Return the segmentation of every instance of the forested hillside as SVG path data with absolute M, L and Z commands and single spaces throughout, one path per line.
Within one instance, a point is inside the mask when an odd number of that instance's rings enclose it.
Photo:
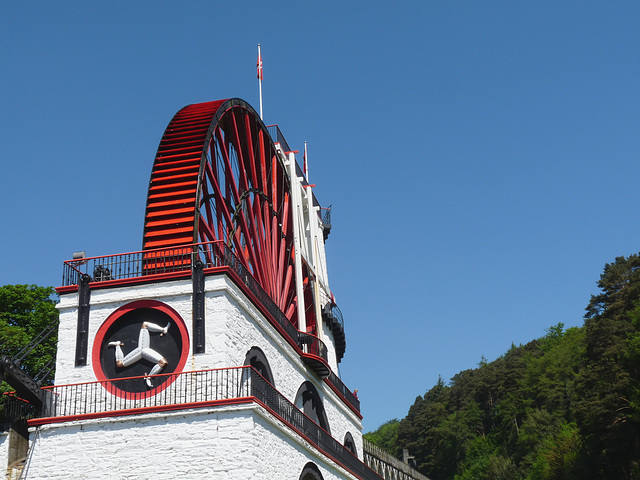
M 634 255 L 627 258 L 620 257 L 606 266 L 598 284 L 601 293 L 592 296 L 587 308 L 583 327 L 564 329 L 562 323 L 548 328 L 544 337 L 519 346 L 512 345 L 504 355 L 492 362 L 483 361 L 475 368 L 460 372 L 447 383 L 441 379 L 412 405 L 405 419 L 390 421 L 367 435 L 368 439 L 397 455 L 406 447 L 414 455 L 419 470 L 434 480 L 525 479 L 640 479 L 640 256 Z

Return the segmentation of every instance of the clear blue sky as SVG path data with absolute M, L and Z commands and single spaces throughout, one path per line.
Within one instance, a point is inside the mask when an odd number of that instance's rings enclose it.
M 348 348 L 340 369 L 345 383 L 361 392 L 365 431 L 406 413 L 411 404 L 438 380 L 502 355 L 511 346 L 542 336 L 550 325 L 578 326 L 605 263 L 640 250 L 639 195 L 640 157 L 640 2 L 634 1 L 439 1 L 398 2 L 209 2 L 127 1 L 3 2 L 0 18 L 1 64 L 0 284 L 26 283 L 59 286 L 63 263 L 76 249 L 99 255 L 140 250 L 149 173 L 162 132 L 175 112 L 186 104 L 237 96 L 257 107 L 256 44 L 263 47 L 265 123 L 278 123 L 293 149 L 309 142 L 310 180 L 322 205 L 333 204 L 333 230 L 327 244 L 330 283 L 345 318 Z

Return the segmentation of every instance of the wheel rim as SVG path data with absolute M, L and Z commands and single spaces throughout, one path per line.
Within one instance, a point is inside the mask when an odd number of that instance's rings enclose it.
M 143 250 L 170 247 L 202 242 L 222 241 L 230 248 L 290 321 L 294 316 L 296 300 L 293 276 L 293 233 L 289 183 L 285 168 L 280 159 L 265 126 L 255 111 L 245 102 L 239 99 L 229 99 L 186 106 L 180 110 L 171 121 L 164 133 L 154 162 L 148 192 L 143 239 Z

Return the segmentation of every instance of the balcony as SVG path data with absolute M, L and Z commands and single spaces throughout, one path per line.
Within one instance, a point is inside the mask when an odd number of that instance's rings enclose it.
M 62 385 L 44 388 L 46 400 L 40 416 L 27 420 L 30 426 L 90 419 L 209 407 L 222 405 L 256 403 L 264 407 L 298 435 L 308 441 L 323 453 L 360 479 L 377 479 L 381 478 L 328 433 L 302 412 L 250 366 L 156 375 L 151 377 L 154 384 L 159 385 L 150 393 L 127 393 L 132 390 L 127 384 L 144 382 L 146 377 L 136 377 L 68 385 Z
M 342 382 L 330 369 L 326 345 L 316 336 L 298 331 L 297 327 L 291 323 L 246 267 L 226 244 L 218 241 L 104 256 L 64 261 L 62 285 L 56 289 L 60 294 L 76 291 L 81 278 L 88 278 L 90 288 L 104 288 L 141 283 L 186 278 L 190 278 L 193 266 L 201 262 L 207 274 L 226 273 L 260 309 L 270 323 L 298 353 L 304 362 L 340 396 L 350 409 L 360 416 L 360 406 L 358 400 L 342 393 L 350 392 Z
M 322 213 L 321 218 L 323 229 L 323 236 L 325 243 L 328 238 L 332 227 L 331 218 L 331 210 L 332 206 L 324 208 L 320 208 Z
M 340 362 L 346 350 L 346 338 L 344 330 L 344 323 L 341 311 L 334 302 L 330 302 L 322 309 L 322 317 L 332 331 L 334 339 L 336 351 L 337 361 Z

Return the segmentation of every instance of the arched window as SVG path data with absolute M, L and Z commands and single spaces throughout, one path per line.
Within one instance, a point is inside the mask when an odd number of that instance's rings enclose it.
M 310 462 L 305 465 L 300 477 L 299 480 L 323 480 L 323 477 L 320 472 L 317 466 L 311 462 Z
M 270 383 L 275 386 L 273 376 L 269 364 L 263 351 L 259 347 L 253 346 L 247 353 L 245 358 L 244 365 L 249 365 L 251 366 Z
M 295 405 L 299 409 L 308 417 L 321 427 L 328 433 L 330 433 L 329 425 L 323 405 L 322 401 L 315 387 L 312 383 L 307 381 L 302 384 L 296 395 Z
M 350 451 L 357 457 L 358 454 L 357 451 L 354 440 L 352 436 L 348 431 L 345 436 L 344 441 L 343 443 L 346 448 Z

